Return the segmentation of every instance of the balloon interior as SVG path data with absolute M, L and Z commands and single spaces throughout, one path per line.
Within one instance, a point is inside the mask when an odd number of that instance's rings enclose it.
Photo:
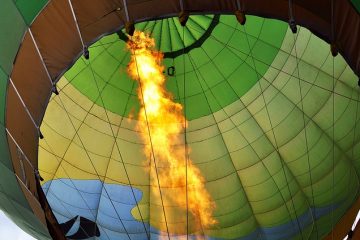
M 193 1 L 161 0 L 135 1 L 90 0 L 58 0 L 24 1 L 0 0 L 0 208 L 19 226 L 37 239 L 45 240 L 54 239 L 125 239 L 129 240 L 172 239 L 246 240 L 259 239 L 342 239 L 348 235 L 360 240 L 359 227 L 353 233 L 350 229 L 360 208 L 360 90 L 359 86 L 360 64 L 360 4 L 358 0 L 317 1 L 245 0 L 237 1 L 209 0 Z

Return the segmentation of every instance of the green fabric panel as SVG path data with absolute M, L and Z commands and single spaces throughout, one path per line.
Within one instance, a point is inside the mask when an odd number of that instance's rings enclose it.
M 12 214 L 8 213 L 9 217 L 20 227 L 26 232 L 31 235 L 35 238 L 39 240 L 48 240 L 52 239 L 50 236 L 46 227 L 42 225 L 42 224 L 36 217 L 31 210 L 20 205 L 16 202 L 13 201 L 12 204 L 18 215 L 12 213 Z
M 360 13 L 360 0 L 351 0 L 351 1 L 359 13 Z
M 7 87 L 8 77 L 0 67 L 0 122 L 3 126 L 4 124 L 5 119 L 6 101 L 6 97 Z
M 9 156 L 9 152 L 7 140 L 7 135 L 6 135 L 4 127 L 1 124 L 0 131 L 0 153 L 1 157 L 0 159 L 0 163 L 4 164 L 5 167 L 11 171 L 13 171 L 12 162 Z
M 24 207 L 29 209 L 29 206 L 24 196 L 23 195 L 22 191 L 18 185 L 17 179 L 16 178 L 12 170 L 8 169 L 6 165 L 0 163 L 1 173 L 2 173 L 1 178 L 1 192 L 2 192 L 8 196 L 9 198 L 13 199 L 18 202 L 18 203 Z
M 38 239 L 51 239 L 48 233 L 46 228 L 40 222 L 33 213 L 25 198 L 12 170 L 8 169 L 8 167 L 4 165 L 0 162 L 0 170 L 1 174 L 0 181 L 0 207 L 17 225 L 30 234 Z M 10 158 L 6 160 L 11 161 Z M 4 155 L 1 156 L 4 157 Z
M 12 163 L 9 152 L 6 132 L 4 127 L 1 123 L 0 128 L 0 173 L 1 171 L 0 180 L 0 207 L 17 225 L 30 234 L 38 239 L 51 239 L 46 229 L 33 213 L 19 185 L 15 175 L 13 171 Z
M 0 125 L 0 154 L 1 152 L 0 169 L 1 173 L 0 178 L 0 183 L 1 191 L 9 197 L 9 198 L 14 199 L 25 208 L 30 208 L 19 186 L 17 180 L 13 171 L 12 162 L 9 152 L 7 140 L 7 135 L 4 126 Z
M 33 213 L 24 196 L 21 190 L 15 177 L 14 173 L 1 163 L 0 164 L 0 170 L 1 174 L 0 181 L 0 207 L 17 225 L 30 234 L 38 239 L 51 239 L 46 229 Z
M 277 54 L 287 28 L 285 23 L 274 20 L 267 20 L 249 15 L 246 27 L 240 25 L 234 16 L 224 16 L 220 17 L 219 22 L 202 45 L 192 49 L 186 54 L 173 58 L 164 59 L 165 71 L 166 76 L 168 67 L 175 66 L 175 77 L 170 77 L 166 84 L 167 89 L 172 92 L 176 101 L 184 103 L 183 97 L 184 90 L 186 94 L 186 117 L 190 120 L 205 116 L 230 104 L 246 93 L 265 73 Z M 133 82 L 126 73 L 126 67 L 129 60 L 129 52 L 125 50 L 125 42 L 119 39 L 117 33 L 103 38 L 89 48 L 91 57 L 88 62 L 82 58 L 65 74 L 66 78 L 80 91 L 90 99 L 98 104 L 115 113 L 126 116 L 131 112 L 135 114 L 140 105 L 135 100 L 125 104 L 136 95 L 136 83 L 134 89 L 132 88 Z M 187 27 L 183 28 L 175 18 L 146 22 L 137 24 L 137 29 L 151 32 L 155 38 L 158 49 L 165 52 L 175 51 L 193 44 L 203 36 L 213 17 L 206 16 L 191 16 Z M 206 90 L 212 93 L 220 101 L 214 101 L 213 97 L 206 97 Z M 184 89 L 184 69 L 186 73 L 186 89 Z M 98 96 L 101 91 L 102 101 Z M 253 58 L 248 57 L 251 51 Z M 273 35 L 274 30 L 277 34 Z
M 0 37 L 0 65 L 4 70 L 8 75 L 12 68 L 13 61 L 15 56 L 17 52 L 22 39 L 24 33 L 26 29 L 26 25 L 21 15 L 12 0 L 5 0 L 1 2 L 0 14 L 1 18 L 0 25 L 1 32 Z
M 48 1 L 49 0 L 15 0 L 15 5 L 16 3 L 17 7 L 21 13 L 27 25 L 30 25 L 35 17 L 36 17 Z

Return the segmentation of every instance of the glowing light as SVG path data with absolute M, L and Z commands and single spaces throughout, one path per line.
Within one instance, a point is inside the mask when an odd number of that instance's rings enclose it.
M 184 129 L 187 125 L 187 121 L 183 114 L 183 109 L 182 105 L 173 101 L 173 97 L 170 93 L 166 91 L 164 84 L 166 79 L 163 73 L 164 69 L 162 65 L 163 54 L 154 50 L 155 45 L 155 41 L 146 34 L 137 30 L 129 40 L 127 46 L 131 53 L 131 59 L 127 69 L 130 77 L 139 82 L 139 87 L 137 91 L 138 97 L 141 103 L 141 108 L 139 112 L 139 122 L 137 126 L 143 140 L 146 144 L 144 150 L 149 162 L 155 166 L 155 170 L 150 169 L 152 191 L 154 195 L 162 199 L 162 203 L 165 207 L 165 212 L 166 218 L 174 217 L 175 214 L 179 215 L 179 209 L 184 212 L 189 211 L 193 217 L 192 226 L 192 232 L 199 232 L 199 229 L 205 229 L 212 225 L 216 224 L 216 220 L 212 216 L 215 206 L 210 195 L 205 188 L 204 179 L 199 169 L 186 157 L 190 151 L 189 147 L 185 146 L 184 135 Z M 185 220 L 172 229 L 176 232 L 183 234 L 187 232 L 187 221 Z M 178 207 L 176 211 L 167 206 L 174 206 Z M 195 229 L 193 225 L 197 225 Z

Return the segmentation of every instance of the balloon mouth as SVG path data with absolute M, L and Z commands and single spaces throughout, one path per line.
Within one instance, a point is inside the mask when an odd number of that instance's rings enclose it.
M 119 24 L 124 23 L 124 16 L 127 6 L 126 1 L 122 1 L 122 7 L 104 4 L 106 1 L 94 1 L 90 4 L 83 1 L 72 1 L 34 1 L 26 5 L 18 1 L 8 1 L 0 11 L 2 16 L 7 24 L 2 25 L 5 32 L 12 32 L 1 38 L 0 45 L 5 46 L 6 50 L 1 58 L 0 79 L 2 83 L 2 109 L 1 120 L 2 124 L 1 145 L 2 166 L 6 166 L 1 176 L 3 195 L 1 204 L 17 222 L 33 234 L 39 236 L 49 236 L 52 226 L 47 221 L 53 222 L 51 217 L 43 217 L 42 210 L 46 213 L 55 213 L 56 209 L 43 204 L 38 204 L 37 193 L 44 193 L 35 186 L 38 178 L 34 178 L 33 170 L 39 165 L 39 153 L 46 157 L 46 162 L 50 162 L 52 158 L 57 159 L 57 155 L 38 150 L 40 144 L 44 144 L 51 139 L 49 132 L 43 124 L 42 129 L 42 134 L 39 130 L 46 110 L 52 110 L 48 107 L 49 99 L 59 92 L 53 86 L 82 53 L 84 43 L 89 44 L 99 40 L 102 34 L 112 33 L 119 29 Z M 336 60 L 337 66 L 330 69 L 331 57 L 326 62 L 319 75 L 317 69 L 302 72 L 308 81 L 316 73 L 316 79 L 310 82 L 311 87 L 307 88 L 307 83 L 299 84 L 300 89 L 305 85 L 305 95 L 308 100 L 314 92 L 319 93 L 312 101 L 307 101 L 305 107 L 308 112 L 313 109 L 319 111 L 310 111 L 315 114 L 305 120 L 310 123 L 314 119 L 326 124 L 330 122 L 330 114 L 326 115 L 331 109 L 330 103 L 316 109 L 317 105 L 322 105 L 323 96 L 328 95 L 326 91 L 332 93 L 333 104 L 336 98 L 336 108 L 341 109 L 344 105 L 344 111 L 337 111 L 336 120 L 342 125 L 338 129 L 343 135 L 335 134 L 335 123 L 326 125 L 334 128 L 332 139 L 321 141 L 322 145 L 318 152 L 315 144 L 311 146 L 311 151 L 306 154 L 325 154 L 327 146 L 341 150 L 338 145 L 348 153 L 347 143 L 352 147 L 352 157 L 337 157 L 339 163 L 344 163 L 343 159 L 352 159 L 356 155 L 356 151 L 358 135 L 357 126 L 353 127 L 352 120 L 353 115 L 357 118 L 354 113 L 354 102 L 359 102 L 359 95 L 354 99 L 354 86 L 358 92 L 358 79 L 360 71 L 358 46 L 359 38 L 352 27 L 357 24 L 340 24 L 350 19 L 355 23 L 359 22 L 360 5 L 355 6 L 355 0 L 349 1 L 338 1 L 334 9 L 333 4 L 310 3 L 298 3 L 294 2 L 293 6 L 296 11 L 296 22 L 314 32 L 318 36 L 330 43 L 334 43 L 341 47 L 338 52 L 344 54 L 345 58 L 349 65 L 342 62 L 338 65 L 338 60 L 341 56 Z M 171 0 L 160 6 L 156 6 L 156 1 L 140 2 L 128 1 L 131 19 L 127 15 L 127 21 L 132 20 L 136 22 L 151 19 L 155 16 L 176 16 L 181 10 L 193 9 L 200 13 L 228 13 L 231 9 L 232 16 L 235 10 L 241 9 L 240 4 L 246 2 L 246 14 L 252 14 L 265 17 L 280 19 L 286 22 L 290 18 L 286 7 L 290 1 L 274 1 L 273 5 L 256 4 L 256 1 L 237 1 L 237 7 L 234 1 L 205 1 L 201 3 L 197 1 L 186 1 L 186 6 L 180 8 L 178 4 L 171 4 Z M 339 211 L 335 212 L 337 217 L 353 212 L 356 206 L 358 211 L 359 202 L 336 190 L 336 198 L 329 198 L 324 184 L 317 185 L 320 194 L 315 195 L 320 200 L 315 203 L 324 203 L 328 198 L 330 202 L 335 202 L 339 199 L 348 199 Z M 336 185 L 353 194 L 359 195 L 357 190 L 359 181 L 355 181 L 356 172 L 347 170 L 350 164 L 352 170 L 357 165 L 352 165 L 357 159 L 342 165 L 339 172 L 346 174 L 343 181 L 336 181 Z M 296 86 L 281 85 L 286 81 L 287 74 L 282 73 L 288 70 L 290 64 L 285 60 L 288 55 L 282 51 L 283 56 L 277 65 L 279 69 L 272 69 L 273 75 L 279 74 L 285 77 L 274 82 L 278 88 L 297 90 Z M 317 44 L 310 50 L 308 66 L 312 67 L 316 66 L 320 67 L 323 59 L 320 55 L 322 46 L 328 50 L 330 46 L 326 44 Z M 281 107 L 281 112 L 273 114 L 276 127 L 286 121 L 277 121 L 286 110 L 286 106 L 282 101 L 272 102 Z M 330 228 L 329 218 L 321 221 L 321 230 L 323 234 L 331 230 L 336 233 L 333 220 Z M 168 69 L 171 75 L 179 76 L 181 72 L 179 65 L 173 59 L 166 59 L 168 64 L 176 67 L 176 74 L 173 67 Z M 321 161 L 321 166 L 313 173 L 320 178 L 323 167 L 329 165 L 324 161 L 328 157 L 322 156 L 313 159 Z M 285 154 L 290 153 L 288 144 L 292 138 L 291 143 L 296 143 L 295 133 L 291 136 L 286 132 L 283 136 L 287 138 L 283 143 L 287 143 Z M 256 212 L 261 212 L 262 221 L 260 226 L 264 226 L 264 222 L 271 218 L 276 220 L 276 214 L 272 214 L 265 219 L 265 210 L 257 208 Z M 224 91 L 222 102 L 230 93 L 224 90 L 231 85 L 213 83 Z M 333 82 L 340 83 L 340 88 L 331 83 L 327 86 L 323 78 L 328 75 L 333 78 Z M 207 45 L 213 48 L 216 43 L 212 44 L 205 43 L 201 47 L 193 49 L 199 56 L 202 52 L 202 48 Z M 230 65 L 224 61 L 218 61 L 220 69 L 226 71 Z M 243 89 L 240 83 L 247 81 L 238 81 L 235 77 L 231 83 L 239 89 Z M 290 132 L 294 131 L 296 120 L 302 119 L 303 115 L 292 119 Z M 202 108 L 197 112 L 190 111 L 197 116 L 204 116 L 208 113 Z M 300 41 L 298 50 L 308 49 L 306 41 Z M 243 78 L 245 67 L 234 74 Z M 235 141 L 230 141 L 231 147 L 237 147 L 235 144 L 241 141 L 239 137 Z M 193 102 L 198 103 L 205 98 L 199 97 L 193 97 Z M 240 47 L 245 45 L 239 37 L 236 46 Z M 71 105 L 78 105 L 85 108 L 83 102 L 78 101 Z M 311 134 L 309 143 L 315 142 L 315 134 Z M 243 67 L 248 63 L 255 65 L 260 63 L 252 61 L 244 62 Z M 94 61 L 97 52 L 93 52 L 89 60 Z M 110 64 L 100 64 L 100 68 L 107 69 Z M 59 115 L 53 115 L 54 122 L 59 122 Z M 325 129 L 331 135 L 330 128 L 318 127 L 320 131 Z M 53 141 L 52 146 L 59 146 L 61 141 Z M 302 168 L 301 164 L 292 163 L 298 170 Z M 347 227 L 342 222 L 336 222 L 336 227 L 340 226 Z M 60 93 L 64 92 L 60 81 L 58 85 Z M 208 152 L 215 152 L 216 148 L 207 147 Z M 290 94 L 290 99 L 299 99 L 295 94 Z M 96 148 L 103 142 L 96 138 Z M 253 27 L 247 23 L 247 30 L 254 31 Z M 230 113 L 237 117 L 238 108 Z M 219 170 L 226 168 L 222 165 L 221 169 L 215 169 L 214 172 L 223 173 Z M 225 32 L 220 32 L 220 38 L 224 38 Z M 250 104 L 244 104 L 244 108 L 251 108 Z M 231 54 L 226 54 L 224 58 L 228 60 Z M 229 184 L 223 184 L 227 188 L 235 185 Z M 304 32 L 299 30 L 295 38 Z M 308 44 L 314 40 L 311 34 Z M 352 70 L 356 71 L 357 76 L 353 77 Z M 250 61 L 252 56 L 244 54 Z M 61 131 L 59 135 L 65 135 L 66 131 Z M 17 154 L 18 150 L 25 150 L 21 154 Z M 289 232 L 288 227 L 280 231 Z M 38 140 L 44 132 L 44 139 Z M 294 71 L 289 74 L 294 79 Z M 84 90 L 90 92 L 86 84 Z M 300 155 L 300 150 L 292 152 Z M 216 58 L 211 54 L 210 61 Z M 260 106 L 254 101 L 251 105 Z M 257 97 L 251 99 L 247 98 L 248 103 Z M 125 145 L 125 150 L 129 149 L 129 145 Z M 46 173 L 41 174 L 46 180 Z M 84 77 L 91 81 L 89 75 Z M 346 71 L 341 72 L 343 65 Z M 343 85 L 338 81 L 345 80 Z M 202 71 L 213 75 L 210 71 Z M 271 91 L 266 91 L 267 97 Z M 352 184 L 346 184 L 348 179 Z M 143 177 L 139 174 L 136 179 Z M 219 192 L 224 190 L 217 187 Z M 257 173 L 256 178 L 262 175 Z M 239 226 L 240 231 L 245 229 Z M 188 70 L 187 77 L 191 74 Z M 354 128 L 354 133 L 349 129 Z M 290 60 L 293 54 L 289 54 Z M 301 72 L 298 70 L 298 78 Z M 300 100 L 303 99 L 300 92 Z M 64 142 L 67 138 L 61 138 Z M 258 146 L 264 146 L 261 142 Z M 296 144 L 299 150 L 300 144 Z M 253 129 L 250 127 L 243 130 Z M 241 221 L 238 216 L 236 220 Z M 239 164 L 246 162 L 239 161 Z M 216 27 L 214 32 L 218 32 Z M 271 38 L 275 35 L 271 33 Z M 175 52 L 172 48 L 170 52 Z M 228 74 L 225 79 L 229 79 Z M 318 76 L 321 81 L 317 81 Z M 71 118 L 77 123 L 75 118 Z M 29 159 L 24 160 L 24 156 Z M 76 159 L 76 164 L 80 161 Z M 65 160 L 61 162 L 67 164 Z M 311 182 L 307 186 L 312 186 Z M 309 195 L 309 191 L 304 192 Z M 106 74 L 111 73 L 107 70 Z M 254 114 L 249 113 L 250 117 Z M 226 101 L 224 105 L 230 102 Z

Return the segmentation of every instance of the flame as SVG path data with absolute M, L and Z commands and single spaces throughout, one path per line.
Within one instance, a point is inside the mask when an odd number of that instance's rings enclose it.
M 126 47 L 131 51 L 131 59 L 127 69 L 129 76 L 140 83 L 137 92 L 141 105 L 137 127 L 142 136 L 143 141 L 147 143 L 144 148 L 146 156 L 150 156 L 148 160 L 155 165 L 155 170 L 150 171 L 151 179 L 152 193 L 158 197 L 162 197 L 162 202 L 163 206 L 175 206 L 191 213 L 198 228 L 193 231 L 199 231 L 199 227 L 205 229 L 212 225 L 217 224 L 212 215 L 215 205 L 206 189 L 204 184 L 205 180 L 200 171 L 187 156 L 190 149 L 184 142 L 184 130 L 188 123 L 183 114 L 183 108 L 181 104 L 174 102 L 171 94 L 166 91 L 165 86 L 164 66 L 162 64 L 163 54 L 154 50 L 155 42 L 153 38 L 143 32 L 137 31 L 130 37 Z M 186 233 L 185 228 L 178 225 L 173 229 L 178 232 Z M 165 207 L 165 212 L 166 218 L 175 216 L 169 216 L 171 212 L 170 208 Z M 186 219 L 183 225 L 187 224 Z

